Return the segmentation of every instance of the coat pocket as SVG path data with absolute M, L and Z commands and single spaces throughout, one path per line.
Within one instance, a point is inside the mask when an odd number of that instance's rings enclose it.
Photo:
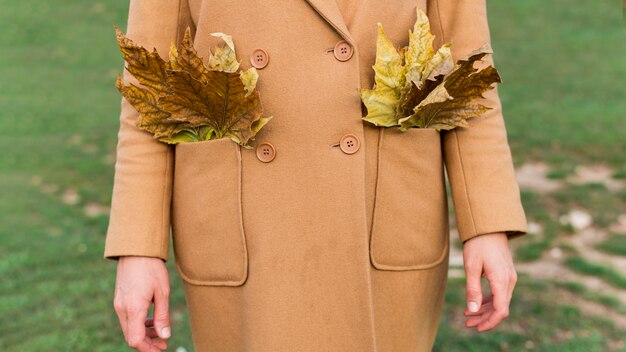
M 442 262 L 448 254 L 449 238 L 447 193 L 445 187 L 441 135 L 438 130 L 427 128 L 412 128 L 404 132 L 389 128 L 381 128 L 379 136 L 376 185 L 370 237 L 370 256 L 372 265 L 379 270 L 414 270 L 431 268 Z
M 191 284 L 221 286 L 240 286 L 246 281 L 248 270 L 248 255 L 242 217 L 241 172 L 241 147 L 227 137 L 213 140 L 177 144 L 175 151 L 174 179 L 172 207 L 172 221 L 173 243 L 177 269 L 183 280 Z

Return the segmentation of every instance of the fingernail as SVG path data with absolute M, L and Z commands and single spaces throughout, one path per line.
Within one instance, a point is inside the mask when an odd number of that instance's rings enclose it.
M 162 337 L 166 338 L 170 337 L 170 328 L 168 327 L 163 327 L 161 331 Z
M 472 301 L 473 302 L 469 302 L 468 307 L 471 313 L 472 312 L 477 312 L 478 308 L 478 307 L 477 303 Z

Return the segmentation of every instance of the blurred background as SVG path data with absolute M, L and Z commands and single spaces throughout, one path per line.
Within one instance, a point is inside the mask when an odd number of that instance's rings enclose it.
M 511 242 L 519 275 L 509 317 L 496 330 L 480 334 L 464 327 L 464 275 L 461 249 L 454 229 L 446 303 L 436 344 L 436 351 L 626 351 L 626 28 L 622 1 L 528 0 L 524 1 L 490 0 L 488 8 L 495 62 L 504 82 L 499 86 L 507 128 L 531 234 Z M 123 60 L 114 36 L 113 22 L 125 30 L 128 1 L 30 0 L 0 0 L 0 219 L 0 351 L 124 351 L 128 349 L 112 306 L 116 263 L 102 258 L 112 187 L 121 95 L 113 86 L 118 73 L 122 72 Z M 193 351 L 182 284 L 171 259 L 167 264 L 173 289 L 170 303 L 173 328 L 170 351 Z

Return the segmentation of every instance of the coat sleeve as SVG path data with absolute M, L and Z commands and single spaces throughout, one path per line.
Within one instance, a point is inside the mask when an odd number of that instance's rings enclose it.
M 521 201 L 520 190 L 516 177 L 498 93 L 498 84 L 494 88 L 487 91 L 479 101 L 483 104 L 492 108 L 480 116 L 468 119 L 469 128 L 460 127 L 442 132 L 445 169 L 449 180 L 459 238 L 463 242 L 479 235 L 496 232 L 505 232 L 509 239 L 516 238 L 527 233 L 527 226 L 525 214 Z M 428 15 L 431 25 L 431 31 L 436 36 L 434 44 L 436 49 L 444 43 L 450 43 L 454 61 L 467 56 L 470 52 L 479 48 L 485 43 L 491 44 L 487 15 L 486 0 L 428 0 Z M 493 60 L 493 54 L 487 54 L 482 60 L 475 63 L 474 67 L 481 68 L 490 64 L 497 68 Z
M 173 174 L 173 150 L 171 146 L 155 139 L 151 133 L 139 129 L 136 125 L 139 114 L 127 100 L 122 97 L 116 156 L 115 171 L 111 203 L 111 209 L 104 250 L 104 258 L 116 260 L 121 256 L 143 256 L 158 257 L 167 262 L 170 230 L 170 209 Z M 161 57 L 167 59 L 171 41 L 178 43 L 186 27 L 190 22 L 186 0 L 175 1 L 169 0 L 130 0 L 126 36 L 137 44 L 151 51 L 154 47 Z M 139 82 L 124 68 L 123 77 L 126 82 L 141 86 Z

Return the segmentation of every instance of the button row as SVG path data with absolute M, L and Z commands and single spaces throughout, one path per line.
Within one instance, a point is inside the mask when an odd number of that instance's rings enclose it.
M 341 40 L 337 42 L 333 49 L 333 53 L 336 59 L 343 62 L 349 60 L 353 55 L 354 50 L 352 46 L 346 40 Z M 258 69 L 263 69 L 268 65 L 269 61 L 269 55 L 267 51 L 261 48 L 256 48 L 252 53 L 249 58 L 252 66 Z
M 338 144 L 341 150 L 346 154 L 354 154 L 359 150 L 360 146 L 360 141 L 356 135 L 350 133 L 342 135 Z M 276 153 L 276 149 L 270 142 L 264 142 L 259 144 L 256 148 L 256 155 L 259 160 L 266 163 L 270 162 L 275 159 Z

